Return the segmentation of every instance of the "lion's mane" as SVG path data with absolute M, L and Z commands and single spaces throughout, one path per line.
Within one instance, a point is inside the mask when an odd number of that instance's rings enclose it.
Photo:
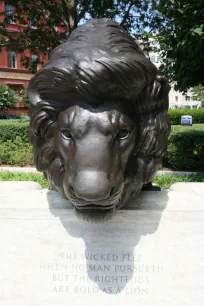
M 135 150 L 128 163 L 125 176 L 126 191 L 123 196 L 122 202 L 126 202 L 129 196 L 137 194 L 140 190 L 143 184 L 148 183 L 161 166 L 162 158 L 166 150 L 170 126 L 167 113 L 168 109 L 168 98 L 169 86 L 166 79 L 158 76 L 157 68 L 144 55 L 134 38 L 127 34 L 117 23 L 107 19 L 93 19 L 74 30 L 67 41 L 52 51 L 48 61 L 30 82 L 28 91 L 30 103 L 30 112 L 31 120 L 29 132 L 30 141 L 33 145 L 34 161 L 36 168 L 44 173 L 51 187 L 60 192 L 64 196 L 63 186 L 64 166 L 54 145 L 54 134 L 56 121 L 58 114 L 70 106 L 69 96 L 79 95 L 88 100 L 92 107 L 100 106 L 106 101 L 123 101 L 130 110 L 130 112 L 139 123 L 139 140 L 136 145 Z

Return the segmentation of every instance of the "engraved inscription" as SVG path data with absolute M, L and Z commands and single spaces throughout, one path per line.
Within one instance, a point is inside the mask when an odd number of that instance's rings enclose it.
M 121 293 L 131 295 L 137 295 L 144 296 L 149 294 L 149 284 L 151 281 L 151 276 L 155 273 L 163 273 L 164 269 L 162 265 L 155 264 L 155 265 L 146 264 L 143 259 L 141 254 L 117 253 L 109 253 L 105 254 L 98 252 L 94 253 L 89 253 L 85 254 L 75 253 L 60 253 L 57 259 L 52 262 L 40 262 L 40 269 L 49 272 L 53 285 L 50 292 L 57 293 L 75 293 L 94 294 L 100 291 L 109 294 L 117 294 Z

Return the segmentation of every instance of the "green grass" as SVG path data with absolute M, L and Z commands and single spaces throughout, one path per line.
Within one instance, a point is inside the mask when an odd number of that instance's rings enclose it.
M 204 173 L 202 174 L 184 175 L 174 175 L 176 174 L 168 175 L 156 175 L 154 179 L 153 178 L 153 182 L 159 186 L 160 186 L 161 189 L 169 189 L 171 185 L 172 185 L 179 182 L 204 182 Z
M 196 174 L 194 175 L 159 175 L 155 176 L 153 182 L 158 185 L 162 189 L 169 189 L 172 184 L 179 182 L 204 182 L 204 174 Z M 44 188 L 48 188 L 48 184 L 46 180 L 43 176 L 42 174 L 36 173 L 25 173 L 15 172 L 1 171 L 0 174 L 0 181 L 33 181 L 38 183 Z
M 42 187 L 43 188 L 48 188 L 48 184 L 47 181 L 42 174 L 36 173 L 27 173 L 15 172 L 1 171 L 0 174 L 0 181 L 33 181 L 39 183 Z
M 188 126 L 174 125 L 171 126 L 172 131 L 182 131 L 180 132 L 184 131 L 189 130 L 204 131 L 204 124 L 193 124 L 192 126 Z

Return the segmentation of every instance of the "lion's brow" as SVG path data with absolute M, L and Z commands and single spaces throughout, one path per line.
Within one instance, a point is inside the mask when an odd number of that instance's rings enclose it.
M 108 128 L 112 130 L 115 130 L 119 128 L 121 117 L 122 117 L 120 113 L 112 112 L 111 112 L 107 114 L 107 118 L 109 123 L 110 124 Z
M 72 112 L 69 116 L 69 127 L 74 130 L 76 134 L 82 134 L 88 130 L 93 124 L 95 122 L 97 126 L 105 132 L 105 130 L 107 130 L 106 132 L 110 130 L 111 131 L 117 130 L 120 126 L 121 121 L 123 117 L 123 115 L 114 111 L 114 112 L 111 111 L 107 112 L 105 116 L 103 112 L 99 114 L 98 112 L 96 117 L 95 114 L 91 114 L 88 116 L 83 119 L 85 120 L 81 120 L 81 112 L 75 109 L 74 114 Z M 108 122 L 108 127 L 107 125 Z
M 68 118 L 69 122 L 69 124 L 73 124 L 72 123 L 74 120 L 76 115 L 76 111 L 74 110 L 69 114 Z

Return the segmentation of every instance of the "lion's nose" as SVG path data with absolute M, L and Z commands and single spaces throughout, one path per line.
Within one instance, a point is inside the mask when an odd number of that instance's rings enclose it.
M 106 199 L 110 196 L 111 190 L 111 186 L 110 182 L 107 177 L 107 175 L 105 172 L 89 171 L 83 171 L 78 173 L 77 177 L 74 184 L 73 183 L 72 187 L 76 196 L 77 197 L 86 201 L 98 201 Z

